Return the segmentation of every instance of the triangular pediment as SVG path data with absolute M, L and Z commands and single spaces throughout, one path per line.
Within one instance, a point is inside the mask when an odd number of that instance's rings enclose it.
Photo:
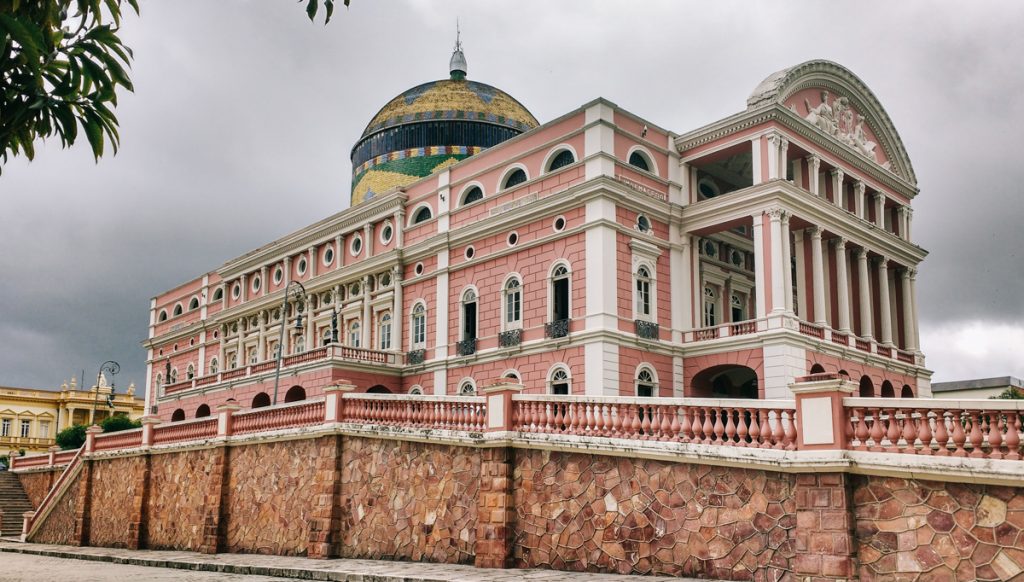
M 839 142 L 858 154 L 915 185 L 916 177 L 904 146 L 887 113 L 870 89 L 851 71 L 833 62 L 822 60 L 814 60 L 774 73 L 762 81 L 747 100 L 748 110 L 775 103 L 790 110 L 810 125 Z

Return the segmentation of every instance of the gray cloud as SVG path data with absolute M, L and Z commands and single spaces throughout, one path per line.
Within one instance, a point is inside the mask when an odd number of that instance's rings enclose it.
M 1024 375 L 1020 358 L 972 356 L 972 367 L 951 361 L 958 351 L 945 330 L 997 321 L 1024 328 L 1024 258 L 1017 224 L 1024 212 L 1019 190 L 1024 178 L 1016 132 L 1024 125 L 1024 78 L 1016 61 L 1024 46 L 1016 27 L 1024 13 L 1020 3 L 885 2 L 707 3 L 396 2 L 355 1 L 328 26 L 311 25 L 293 1 L 143 2 L 141 18 L 127 20 L 124 34 L 137 55 L 133 70 L 137 92 L 121 98 L 122 152 L 94 165 L 85 145 L 63 152 L 53 142 L 40 149 L 36 162 L 9 162 L 0 181 L 0 346 L 0 384 L 52 387 L 83 369 L 89 378 L 103 360 L 114 358 L 124 366 L 117 385 L 144 382 L 144 350 L 149 298 L 247 251 L 347 206 L 350 176 L 349 151 L 368 120 L 391 97 L 412 85 L 445 76 L 456 14 L 462 19 L 470 76 L 508 90 L 544 122 L 601 95 L 669 130 L 685 131 L 741 110 L 751 89 L 768 73 L 812 58 L 830 58 L 850 68 L 876 92 L 900 131 L 915 165 L 922 192 L 915 202 L 914 235 L 931 253 L 919 275 L 920 314 L 927 339 L 942 359 L 929 361 L 938 375 Z

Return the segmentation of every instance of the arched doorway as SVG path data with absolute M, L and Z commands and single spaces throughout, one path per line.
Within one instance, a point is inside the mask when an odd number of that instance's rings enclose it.
M 382 385 L 377 385 L 370 387 L 367 391 L 367 393 L 384 394 L 392 394 L 393 392 L 388 388 Z
M 270 406 L 271 402 L 270 396 L 264 392 L 256 394 L 252 401 L 251 407 L 255 409 Z
M 875 396 L 873 383 L 870 377 L 865 375 L 860 379 L 859 385 L 859 389 L 858 396 L 868 398 Z
M 285 396 L 284 402 L 287 403 L 301 401 L 306 399 L 306 393 L 305 389 L 301 386 L 292 386 L 287 392 Z
M 709 367 L 698 373 L 694 378 L 691 385 L 689 396 L 711 398 L 737 398 L 758 399 L 759 395 L 757 374 L 754 370 L 746 366 L 730 364 Z

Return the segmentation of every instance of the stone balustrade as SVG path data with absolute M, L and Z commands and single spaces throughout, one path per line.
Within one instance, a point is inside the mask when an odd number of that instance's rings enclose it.
M 240 435 L 284 429 L 318 425 L 324 423 L 325 413 L 325 399 L 282 404 L 278 406 L 233 413 L 231 420 L 231 428 L 227 435 Z
M 343 418 L 345 422 L 378 424 L 395 426 L 431 428 L 464 431 L 481 431 L 485 429 L 486 411 L 486 402 L 483 397 L 463 396 L 425 396 L 362 394 L 345 394 L 343 402 Z
M 166 444 L 192 440 L 200 440 L 217 436 L 218 421 L 217 417 L 208 417 L 165 424 L 154 426 L 152 444 Z
M 135 429 L 97 435 L 95 439 L 95 450 L 99 451 L 104 450 L 114 450 L 132 448 L 137 447 L 142 445 L 143 439 L 142 428 Z

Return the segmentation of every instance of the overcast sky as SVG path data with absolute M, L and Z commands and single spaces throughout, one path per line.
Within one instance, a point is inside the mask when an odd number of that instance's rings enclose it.
M 121 152 L 94 164 L 86 143 L 63 151 L 55 141 L 37 149 L 37 160 L 7 163 L 0 184 L 0 385 L 52 388 L 82 371 L 92 380 L 104 359 L 122 363 L 116 385 L 143 384 L 149 298 L 237 256 L 348 206 L 351 147 L 375 111 L 399 92 L 420 83 L 445 77 L 458 15 L 471 77 L 512 93 L 544 123 L 601 95 L 660 126 L 681 133 L 742 110 L 750 91 L 771 72 L 811 59 L 831 59 L 851 69 L 876 93 L 901 134 L 918 176 L 921 193 L 914 203 L 914 238 L 930 252 L 918 276 L 922 344 L 935 381 L 1024 373 L 1024 235 L 1024 171 L 1020 135 L 1024 128 L 1023 3 L 849 2 L 554 2 L 550 1 L 450 2 L 354 0 L 327 26 L 308 23 L 302 6 L 287 0 L 143 0 L 141 18 L 127 18 L 122 36 L 134 50 L 134 93 L 120 96 Z

